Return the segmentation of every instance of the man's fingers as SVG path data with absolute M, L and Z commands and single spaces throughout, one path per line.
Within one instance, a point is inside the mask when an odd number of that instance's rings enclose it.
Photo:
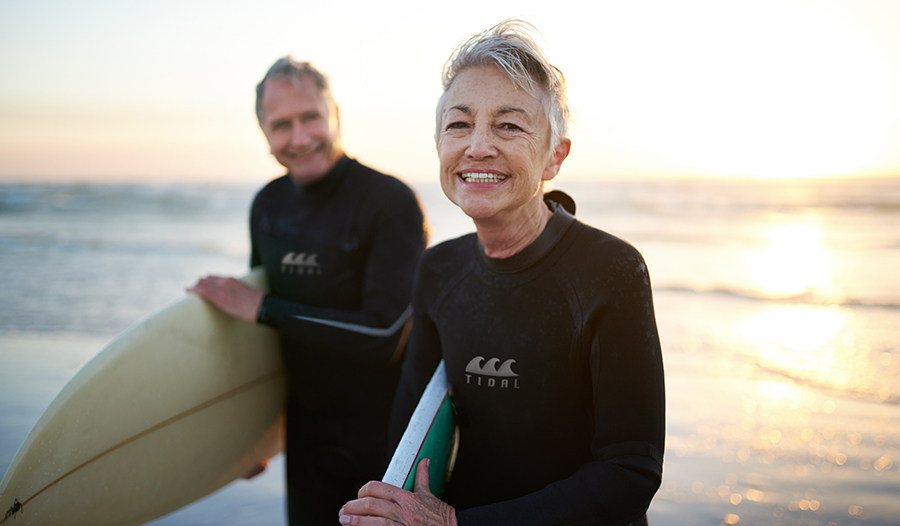
M 430 481 L 429 469 L 430 463 L 430 459 L 426 458 L 421 460 L 417 466 L 416 471 L 414 487 L 414 493 L 423 493 L 431 494 L 429 485 Z
M 191 287 L 187 289 L 189 292 L 193 292 L 202 295 L 208 295 L 215 292 L 219 287 L 223 278 L 215 277 L 217 276 L 208 276 L 200 279 Z
M 269 459 L 264 459 L 266 460 L 262 460 L 241 477 L 244 479 L 251 479 L 264 472 L 269 464 Z
M 258 312 L 264 296 L 262 292 L 249 286 L 237 279 L 215 276 L 209 276 L 199 280 L 197 284 L 186 290 L 199 296 L 224 312 L 232 316 L 249 323 L 256 322 Z

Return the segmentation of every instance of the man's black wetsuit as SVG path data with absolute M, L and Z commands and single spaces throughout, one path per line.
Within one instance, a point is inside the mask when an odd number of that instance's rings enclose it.
M 577 221 L 557 203 L 549 203 L 554 214 L 537 240 L 521 252 L 505 259 L 488 258 L 474 233 L 446 242 L 426 251 L 414 289 L 414 324 L 392 421 L 392 441 L 397 440 L 438 362 L 443 357 L 460 428 L 460 442 L 455 468 L 442 498 L 456 508 L 459 526 L 482 525 L 621 524 L 642 519 L 660 483 L 664 445 L 664 388 L 663 367 L 647 269 L 639 252 L 622 240 Z
M 272 326 L 281 333 L 283 357 L 288 377 L 286 464 L 290 524 L 335 524 L 340 506 L 355 497 L 359 486 L 372 479 L 381 480 L 388 459 L 387 428 L 391 403 L 399 377 L 399 359 L 405 326 L 409 317 L 412 279 L 425 245 L 423 216 L 414 193 L 399 180 L 382 174 L 344 156 L 324 178 L 305 188 L 294 184 L 287 175 L 272 181 L 258 193 L 251 209 L 252 266 L 264 265 L 271 292 L 265 296 L 257 321 Z

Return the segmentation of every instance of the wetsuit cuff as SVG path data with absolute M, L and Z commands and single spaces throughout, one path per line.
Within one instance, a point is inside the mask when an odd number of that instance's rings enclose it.
M 268 320 L 266 304 L 269 294 L 265 294 L 258 310 L 256 319 L 256 323 L 269 325 Z

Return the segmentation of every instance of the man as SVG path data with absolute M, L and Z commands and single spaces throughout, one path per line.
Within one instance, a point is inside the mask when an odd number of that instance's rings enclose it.
M 189 289 L 240 320 L 269 324 L 281 333 L 283 356 L 288 379 L 286 456 L 289 524 L 334 524 L 338 510 L 365 480 L 382 478 L 387 459 L 387 424 L 409 323 L 412 275 L 426 244 L 422 211 L 412 191 L 397 179 L 374 171 L 347 157 L 341 148 L 338 110 L 324 76 L 308 64 L 287 57 L 277 60 L 257 87 L 257 115 L 273 156 L 289 173 L 271 182 L 258 193 L 251 208 L 251 266 L 264 265 L 271 293 L 265 295 L 232 278 L 206 277 Z

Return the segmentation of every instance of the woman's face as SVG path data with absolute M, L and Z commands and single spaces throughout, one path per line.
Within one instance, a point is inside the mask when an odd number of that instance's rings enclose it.
M 444 99 L 441 114 L 438 148 L 442 189 L 449 199 L 473 219 L 517 220 L 521 213 L 541 204 L 541 182 L 554 178 L 569 150 L 569 140 L 563 139 L 551 156 L 550 147 L 550 126 L 539 100 L 517 86 L 498 68 L 491 66 L 467 68 L 456 76 Z

